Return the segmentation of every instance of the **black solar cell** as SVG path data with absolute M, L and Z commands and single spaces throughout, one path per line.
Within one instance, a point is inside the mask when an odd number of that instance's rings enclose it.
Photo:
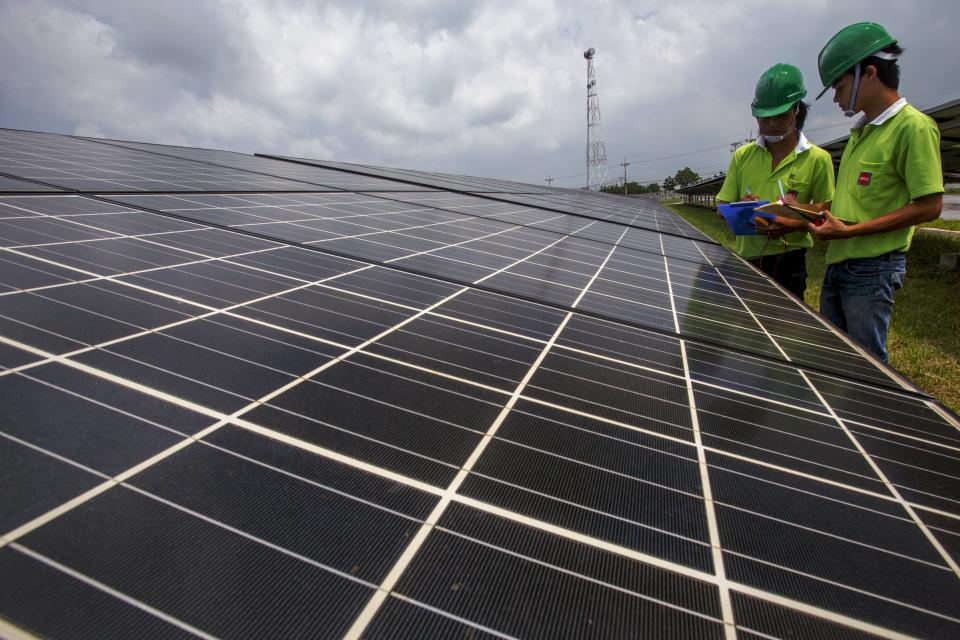
M 960 630 L 958 422 L 741 261 L 693 233 L 659 205 L 590 194 L 438 174 L 352 166 L 339 185 L 351 192 L 275 192 L 230 193 L 229 185 L 306 177 L 314 168 L 271 160 L 277 179 L 258 174 L 267 160 L 223 152 L 147 146 L 142 151 L 66 137 L 0 131 L 3 170 L 29 156 L 51 159 L 40 178 L 66 185 L 71 163 L 94 167 L 83 186 L 112 193 L 119 152 L 152 160 L 128 165 L 151 192 L 128 196 L 0 195 L 0 601 L 0 635 L 103 635 L 379 637 L 462 635 L 473 638 L 570 635 L 580 637 L 953 637 Z M 447 188 L 459 193 L 358 193 L 366 174 Z M 173 175 L 187 185 L 222 179 L 217 194 L 175 194 Z

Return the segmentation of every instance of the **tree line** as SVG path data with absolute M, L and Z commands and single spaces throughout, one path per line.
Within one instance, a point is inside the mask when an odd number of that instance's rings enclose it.
M 701 181 L 701 176 L 689 167 L 684 167 L 676 172 L 673 176 L 669 176 L 663 180 L 662 184 L 655 182 L 645 185 L 632 181 L 626 184 L 626 194 L 656 193 L 662 190 L 672 191 L 677 188 L 685 187 Z M 611 193 L 624 194 L 624 187 L 622 184 L 601 187 L 601 191 Z

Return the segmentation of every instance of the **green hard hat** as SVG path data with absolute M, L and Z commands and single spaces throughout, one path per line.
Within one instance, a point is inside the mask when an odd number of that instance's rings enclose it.
M 754 99 L 751 105 L 752 113 L 755 117 L 771 117 L 783 113 L 806 95 L 801 71 L 793 65 L 778 63 L 763 73 L 757 82 Z
M 861 22 L 846 27 L 831 38 L 818 55 L 818 67 L 820 78 L 824 86 L 817 99 L 829 88 L 848 70 L 871 55 L 897 42 L 879 23 Z

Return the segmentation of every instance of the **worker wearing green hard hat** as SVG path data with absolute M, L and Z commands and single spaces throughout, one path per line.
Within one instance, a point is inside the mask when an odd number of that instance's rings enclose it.
M 907 255 L 916 225 L 938 218 L 942 209 L 943 177 L 941 168 L 940 137 L 936 123 L 899 96 L 900 71 L 896 59 L 904 52 L 885 28 L 878 24 L 865 22 L 847 26 L 831 38 L 819 53 L 818 66 L 824 89 L 834 88 L 834 100 L 848 117 L 863 111 L 864 116 L 855 124 L 843 153 L 837 176 L 836 194 L 829 210 L 824 211 L 825 222 L 808 228 L 818 239 L 831 240 L 826 255 L 827 266 L 820 298 L 820 312 L 881 360 L 887 360 L 886 339 L 895 292 L 904 284 Z
M 731 160 L 721 189 L 716 198 L 719 204 L 747 200 L 784 200 L 790 203 L 826 202 L 832 199 L 834 188 L 832 161 L 828 153 L 808 141 L 801 131 L 809 108 L 802 100 L 807 95 L 801 71 L 793 65 L 779 63 L 766 70 L 759 78 L 751 105 L 751 113 L 757 120 L 759 134 L 757 140 L 736 150 Z M 750 261 L 802 300 L 806 286 L 806 249 L 813 246 L 813 240 L 803 221 L 778 218 L 764 227 L 765 235 L 739 235 L 735 237 L 735 252 Z
M 821 51 L 818 57 L 818 68 L 823 88 L 816 98 L 818 99 L 842 76 L 852 69 L 855 84 L 859 84 L 861 70 L 860 63 L 871 55 L 879 59 L 895 60 L 901 51 L 896 45 L 896 41 L 881 25 L 873 23 L 858 23 L 849 26 L 837 33 Z M 844 112 L 849 118 L 856 113 L 850 105 Z M 854 94 L 859 92 L 854 88 Z M 883 51 L 889 47 L 890 51 Z
M 754 99 L 751 104 L 752 115 L 756 117 L 770 117 L 780 115 L 791 108 L 807 94 L 800 70 L 793 65 L 778 63 L 763 73 L 757 82 Z

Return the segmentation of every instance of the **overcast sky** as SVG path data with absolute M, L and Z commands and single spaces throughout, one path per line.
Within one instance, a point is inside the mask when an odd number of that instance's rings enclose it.
M 846 24 L 869 19 L 884 24 L 904 48 L 901 93 L 921 109 L 960 97 L 960 3 L 952 0 L 742 1 L 639 1 L 631 2 L 519 0 L 496 1 L 368 0 L 333 2 L 299 0 L 0 0 L 0 126 L 7 127 L 445 171 L 542 183 L 548 174 L 559 178 L 553 185 L 581 186 L 585 179 L 585 48 L 595 47 L 602 124 L 611 176 L 623 175 L 618 163 L 626 156 L 629 180 L 656 181 L 688 164 L 706 177 L 727 167 L 730 141 L 745 138 L 755 126 L 748 109 L 758 75 L 775 62 L 790 62 L 802 68 L 811 98 L 820 90 L 815 57 L 827 39 Z M 848 122 L 832 102 L 832 90 L 815 104 L 806 128 L 814 143 L 845 135 Z M 713 150 L 672 159 L 656 160 L 709 148 Z

